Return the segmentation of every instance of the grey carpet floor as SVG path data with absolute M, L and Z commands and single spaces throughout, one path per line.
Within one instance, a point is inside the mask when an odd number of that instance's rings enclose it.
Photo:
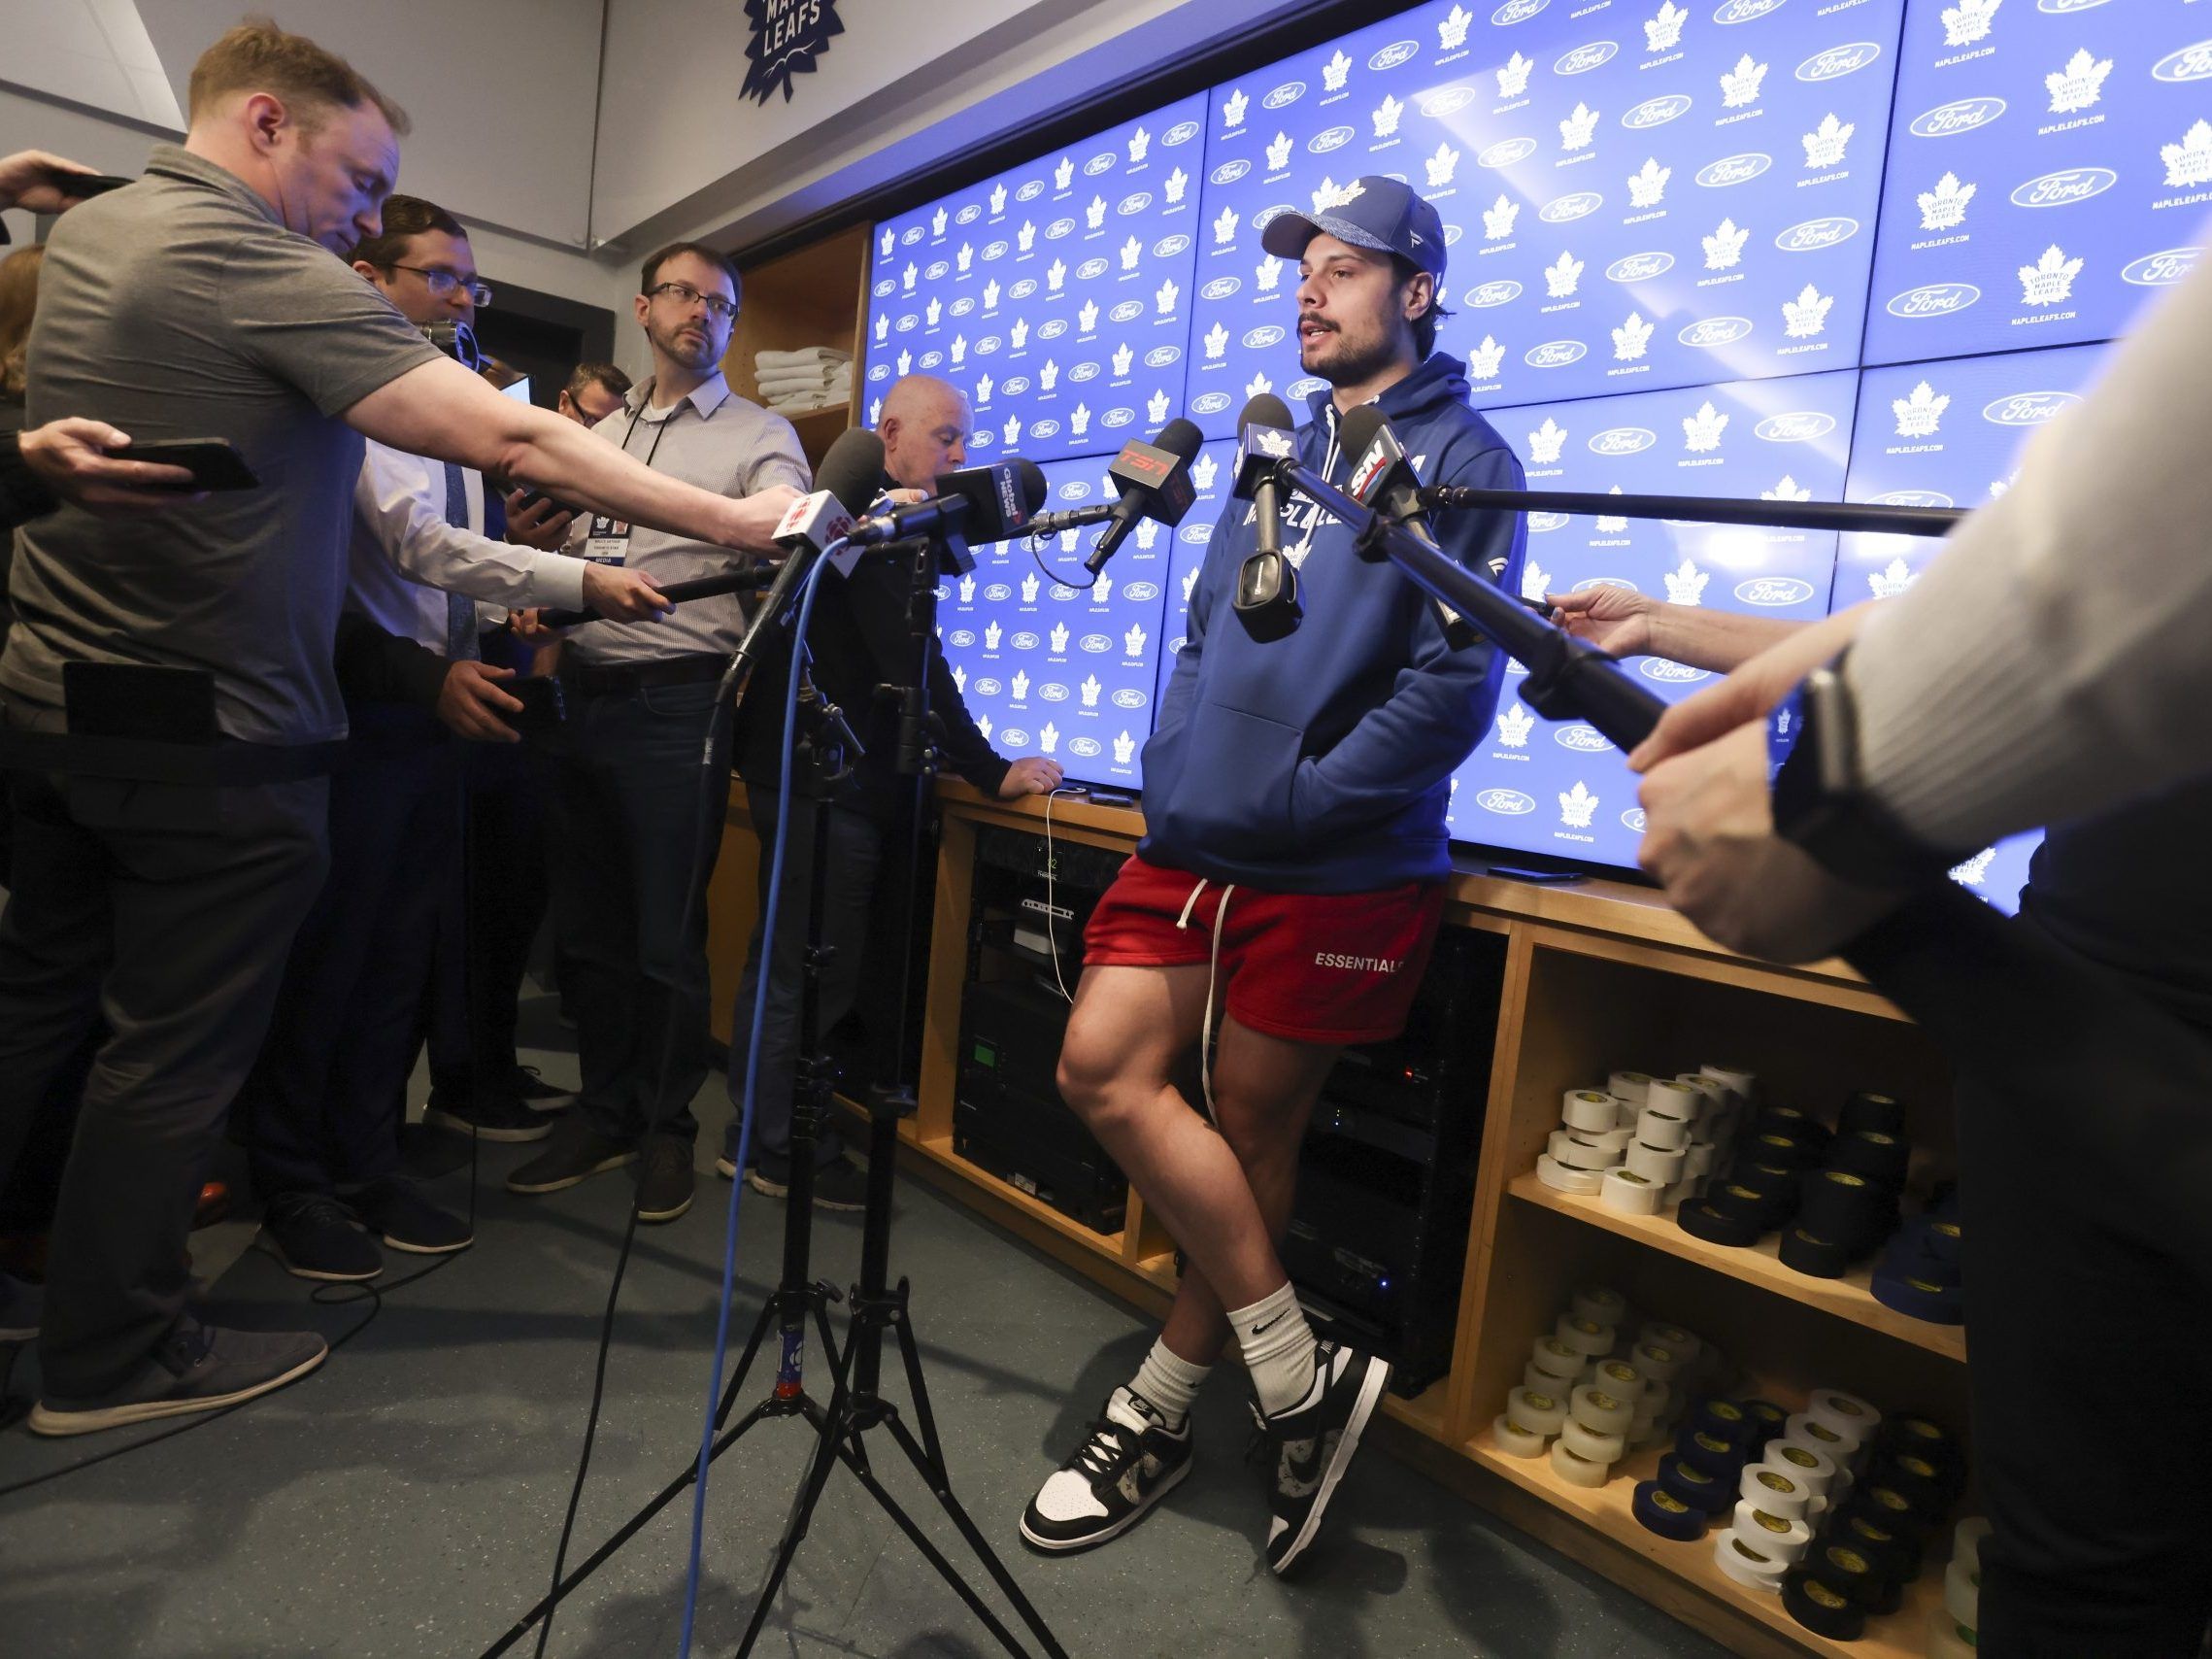
M 506 1195 L 498 1178 L 530 1149 L 486 1147 L 477 1187 L 478 1244 L 421 1282 L 394 1290 L 371 1323 L 307 1382 L 191 1432 L 0 1500 L 0 1650 L 15 1659 L 293 1659 L 304 1654 L 391 1659 L 480 1654 L 544 1591 L 577 1457 L 609 1272 L 626 1213 L 628 1178 L 617 1173 L 541 1201 Z M 1142 1527 L 1097 1552 L 1048 1561 L 1023 1551 L 1013 1523 L 1038 1481 L 1079 1441 L 1109 1387 L 1131 1374 L 1151 1337 L 1132 1312 L 925 1188 L 901 1182 L 893 1270 L 913 1277 L 915 1321 L 956 1490 L 1072 1655 L 1135 1659 L 1221 1655 L 1306 1659 L 1452 1655 L 1621 1659 L 1719 1653 L 1703 1639 L 1375 1451 L 1357 1464 L 1305 1574 L 1278 1582 L 1257 1556 L 1265 1514 L 1260 1471 L 1242 1462 L 1248 1420 L 1229 1373 L 1199 1402 L 1193 1473 Z M 671 1227 L 642 1230 L 621 1298 L 603 1415 L 571 1559 L 578 1561 L 694 1456 L 711 1358 L 728 1185 L 705 1173 L 694 1211 Z M 975 1657 L 1000 1650 L 849 1475 L 835 1474 L 757 1651 L 783 1656 Z M 798 1424 L 769 1423 L 718 1462 L 710 1484 L 695 1652 L 734 1652 L 812 1441 Z M 679 1651 L 690 1511 L 687 1494 L 559 1609 L 550 1653 L 668 1656 Z M 368 1305 L 319 1306 L 236 1226 L 194 1237 L 203 1270 L 234 1256 L 213 1286 L 213 1316 L 246 1324 L 348 1332 Z M 732 1354 L 780 1269 L 781 1204 L 749 1193 L 742 1207 Z M 146 1432 L 41 1442 L 18 1425 L 0 1434 L 0 1487 L 108 1450 Z M 858 1218 L 824 1217 L 816 1233 L 816 1273 L 847 1285 L 858 1270 Z M 877 1465 L 941 1545 L 964 1562 L 959 1540 L 886 1439 Z M 720 1141 L 719 1073 L 702 1095 L 703 1150 Z M 428 1188 L 456 1208 L 468 1202 L 465 1169 Z M 756 1402 L 772 1382 L 772 1353 L 749 1377 L 740 1405 Z M 538 1053 L 550 1076 L 573 1076 L 572 1058 Z M 388 1278 L 420 1265 L 393 1255 Z

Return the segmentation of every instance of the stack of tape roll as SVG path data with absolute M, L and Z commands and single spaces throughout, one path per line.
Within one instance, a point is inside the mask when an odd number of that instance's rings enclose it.
M 1980 1563 L 1981 1544 L 1990 1532 L 1990 1523 L 1983 1517 L 1968 1517 L 1960 1522 L 1954 1532 L 1952 1556 L 1946 1572 L 1942 1606 L 1930 1611 L 1927 1659 L 1959 1659 L 1978 1652 Z
M 1961 1227 L 1955 1186 L 1896 1232 L 1872 1280 L 1872 1295 L 1885 1305 L 1916 1318 L 1951 1325 L 1963 1323 L 1963 1293 L 1961 1272 Z
M 1561 1121 L 1536 1165 L 1540 1180 L 1558 1190 L 1596 1197 L 1608 1207 L 1632 1215 L 1656 1215 L 1684 1201 L 1726 1157 L 1736 1127 L 1747 1111 L 1754 1076 L 1732 1066 L 1709 1066 L 1668 1078 L 1634 1070 L 1612 1071 L 1603 1087 L 1568 1091 L 1562 1099 Z
M 1570 1090 L 1562 1097 L 1561 1127 L 1550 1134 L 1547 1151 L 1537 1159 L 1537 1174 L 1545 1184 L 1560 1191 L 1584 1195 L 1602 1195 L 1609 1174 L 1620 1168 L 1633 1133 L 1618 1125 L 1619 1105 L 1612 1094 L 1594 1090 Z
M 1564 1433 L 1577 1393 L 1591 1384 L 1616 1345 L 1617 1332 L 1627 1311 L 1626 1300 L 1617 1291 L 1600 1285 L 1576 1290 L 1552 1332 L 1535 1340 L 1521 1387 L 1509 1395 L 1505 1409 L 1492 1422 L 1492 1439 L 1507 1455 L 1531 1458 L 1543 1455 L 1548 1442 Z M 1631 1403 L 1620 1416 L 1625 1429 L 1632 1418 Z

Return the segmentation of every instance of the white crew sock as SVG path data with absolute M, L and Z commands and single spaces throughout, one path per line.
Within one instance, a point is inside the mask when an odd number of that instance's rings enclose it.
M 1197 1393 L 1214 1368 L 1185 1361 L 1168 1349 L 1163 1340 L 1156 1339 L 1128 1388 L 1159 1412 L 1170 1432 L 1182 1430 Z
M 1274 1294 L 1249 1306 L 1231 1310 L 1227 1314 L 1264 1414 L 1272 1416 L 1298 1404 L 1308 1391 L 1313 1377 L 1317 1341 L 1297 1301 L 1293 1286 L 1287 1280 Z

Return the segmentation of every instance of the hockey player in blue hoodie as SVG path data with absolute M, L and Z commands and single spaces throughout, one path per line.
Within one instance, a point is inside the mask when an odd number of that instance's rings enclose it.
M 1299 496 L 1285 505 L 1282 544 L 1299 571 L 1307 616 L 1298 630 L 1267 644 L 1253 638 L 1231 608 L 1239 566 L 1257 543 L 1251 511 L 1217 525 L 1190 605 L 1188 643 L 1177 660 L 1145 758 L 1147 835 L 1095 910 L 1058 1071 L 1060 1088 L 1183 1248 L 1187 1264 L 1163 1333 L 1129 1384 L 1114 1390 L 1090 1435 L 1027 1506 L 1021 1530 L 1034 1547 L 1066 1551 L 1100 1543 L 1132 1526 L 1189 1471 L 1190 1402 L 1233 1334 L 1276 1457 L 1265 1556 L 1279 1574 L 1306 1551 L 1390 1379 L 1387 1361 L 1313 1334 L 1274 1248 L 1289 1218 L 1305 1122 L 1342 1047 L 1401 1031 L 1442 916 L 1450 778 L 1491 722 L 1504 660 L 1486 644 L 1451 645 L 1430 603 L 1387 562 L 1362 559 L 1347 527 Z M 1339 454 L 1338 422 L 1360 403 L 1377 402 L 1425 481 L 1519 490 L 1523 469 L 1494 429 L 1469 409 L 1461 363 L 1433 351 L 1446 247 L 1436 210 L 1402 182 L 1370 175 L 1351 184 L 1325 212 L 1276 217 L 1262 234 L 1267 253 L 1298 261 L 1297 336 L 1302 370 L 1328 383 L 1296 438 L 1302 463 L 1341 485 L 1358 457 Z M 1438 541 L 1459 562 L 1517 592 L 1525 536 L 1520 514 L 1468 512 L 1440 518 Z M 1178 1060 L 1212 1025 L 1217 1001 L 1224 1013 L 1205 1081 L 1210 1123 L 1169 1079 Z

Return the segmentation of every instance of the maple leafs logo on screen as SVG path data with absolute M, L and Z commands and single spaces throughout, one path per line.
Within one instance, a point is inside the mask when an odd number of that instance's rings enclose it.
M 1705 453 L 1718 449 L 1722 434 L 1728 423 L 1729 416 L 1717 412 L 1711 400 L 1705 400 L 1693 415 L 1683 418 L 1686 446 L 1692 453 Z
M 1211 456 L 1200 456 L 1192 464 L 1191 477 L 1195 490 L 1201 493 L 1210 492 L 1213 489 L 1218 475 L 1219 460 Z
M 1049 720 L 1039 734 L 1040 751 L 1048 756 L 1055 753 L 1058 744 L 1059 734 L 1056 725 Z
M 1089 674 L 1078 688 L 1080 696 L 1081 706 L 1085 708 L 1096 708 L 1103 687 L 1094 674 Z
M 1966 209 L 1978 187 L 1977 184 L 1961 184 L 1954 172 L 1946 171 L 1932 190 L 1920 192 L 1916 198 L 1922 214 L 1922 229 L 1938 230 L 1954 228 L 1962 222 Z
M 1513 201 L 1502 192 L 1491 208 L 1483 210 L 1486 240 L 1495 241 L 1504 240 L 1513 234 L 1516 221 L 1522 209 L 1521 204 Z
M 1085 403 L 1080 402 L 1070 417 L 1070 427 L 1073 435 L 1080 438 L 1086 435 L 1091 419 L 1091 413 Z
M 1179 205 L 1184 201 L 1189 183 L 1189 176 L 1179 165 L 1168 177 L 1164 183 L 1165 203 L 1169 206 Z
M 1040 577 L 1033 571 L 1024 575 L 1021 587 L 1023 604 L 1031 604 L 1036 601 L 1040 586 Z M 1018 673 L 1015 680 L 1017 697 L 1025 695 L 1026 675 Z
M 1641 170 L 1627 179 L 1631 206 L 1641 208 L 1655 207 L 1661 202 L 1665 186 L 1671 175 L 1671 167 L 1660 167 L 1654 158 L 1649 157 Z
M 1122 378 L 1129 374 L 1133 357 L 1133 349 L 1125 342 L 1116 348 L 1112 356 L 1112 371 L 1115 377 Z
M 1275 389 L 1272 382 L 1262 371 L 1257 373 L 1244 389 L 1247 399 L 1253 398 Z
M 1268 172 L 1280 172 L 1287 167 L 1293 141 L 1287 133 L 1279 130 L 1274 140 L 1266 146 L 1266 161 Z
M 1089 590 L 1091 604 L 1103 605 L 1111 601 L 1113 594 L 1113 586 L 1109 573 L 1102 569 Z
M 1969 887 L 1983 886 L 1996 850 L 1993 845 L 1955 866 L 1948 872 L 1952 880 Z
M 1715 233 L 1702 237 L 1706 268 L 1715 270 L 1732 268 L 1739 262 L 1741 253 L 1749 234 L 1748 227 L 1737 227 L 1729 218 L 1725 218 Z
M 995 278 L 987 281 L 983 294 L 983 303 L 986 313 L 990 312 L 997 307 L 1002 289 Z
M 1542 425 L 1528 434 L 1532 461 L 1541 465 L 1555 464 L 1559 461 L 1563 445 L 1568 434 L 1567 430 L 1559 426 L 1552 417 L 1547 416 Z
M 1126 149 L 1129 162 L 1133 165 L 1145 161 L 1152 136 L 1146 128 L 1139 126 L 1127 140 Z
M 959 274 L 964 275 L 968 273 L 972 266 L 974 252 L 972 244 L 963 243 L 956 255 L 956 266 Z
M 1067 270 L 1063 260 L 1056 259 L 1047 271 L 1048 291 L 1055 292 L 1060 291 L 1064 284 Z
M 912 294 L 916 289 L 920 274 L 919 266 L 911 260 L 901 273 L 902 291 Z
M 1600 797 L 1589 792 L 1586 785 L 1578 779 L 1571 792 L 1558 793 L 1562 826 L 1571 829 L 1586 829 L 1590 827 Z
M 1232 208 L 1224 207 L 1213 222 L 1213 229 L 1217 246 L 1226 246 L 1233 242 L 1240 217 Z
M 1156 313 L 1162 317 L 1171 317 L 1175 311 L 1180 292 L 1178 286 L 1171 279 L 1164 281 L 1155 294 Z
M 908 375 L 912 368 L 913 358 L 911 351 L 902 350 L 896 360 L 896 373 L 902 378 Z
M 1451 148 L 1448 143 L 1440 142 L 1437 151 L 1424 161 L 1427 184 L 1432 188 L 1452 185 L 1461 152 Z
M 1102 196 L 1094 196 L 1093 200 L 1086 209 L 1087 228 L 1096 230 L 1101 227 L 1107 205 Z
M 815 73 L 818 58 L 826 51 L 831 38 L 845 31 L 836 12 L 836 0 L 811 0 L 804 6 L 789 0 L 746 0 L 745 9 L 753 33 L 745 54 L 751 62 L 740 93 L 766 105 L 780 88 L 788 104 L 793 95 L 792 76 Z
M 994 217 L 1004 211 L 1008 192 L 1002 182 L 994 186 L 989 196 L 990 212 Z
M 1011 327 L 1009 336 L 1012 348 L 1018 352 L 1024 349 L 1029 331 L 1029 325 L 1025 320 L 1017 319 Z
M 949 220 L 949 215 L 946 209 L 941 206 L 934 213 L 931 222 L 932 236 L 943 236 Z
M 1080 531 L 1074 527 L 1060 532 L 1059 544 L 1062 552 L 1072 552 L 1075 547 Z
M 1820 335 L 1824 330 L 1826 318 L 1833 303 L 1833 296 L 1821 295 L 1815 286 L 1807 283 L 1794 301 L 1783 302 L 1787 337 L 1807 338 Z
M 1058 365 L 1055 359 L 1049 357 L 1040 372 L 1040 389 L 1047 391 L 1055 389 L 1059 373 Z
M 1003 631 L 1002 626 L 995 622 L 988 624 L 984 633 L 985 649 L 991 651 L 997 651 Z
M 1761 498 L 1766 500 L 1802 502 L 1811 500 L 1811 488 L 1797 485 L 1793 476 L 1786 473 L 1773 490 L 1761 491 Z
M 1205 356 L 1208 360 L 1220 360 L 1225 357 L 1225 350 L 1228 340 L 1228 331 L 1218 320 L 1203 337 Z
M 1476 384 L 1486 384 L 1496 379 L 1500 371 L 1506 348 L 1487 333 L 1481 345 L 1469 351 L 1467 361 L 1467 370 L 1470 380 Z
M 1017 670 L 1011 681 L 1012 695 L 1017 701 L 1027 698 L 1030 678 L 1024 670 Z M 1024 601 L 1029 602 L 1034 601 L 1037 577 L 1033 573 L 1024 580 Z
M 1951 400 L 1949 394 L 1936 394 L 1927 380 L 1922 380 L 1912 389 L 1908 397 L 1892 399 L 1892 407 L 1896 420 L 1896 435 L 1906 437 L 1923 437 L 1935 435 L 1939 429 L 1940 418 Z
M 1080 331 L 1085 334 L 1091 333 L 1095 328 L 1098 318 L 1098 308 L 1095 301 L 1087 299 L 1079 312 L 1078 319 Z
M 1515 50 L 1507 64 L 1495 70 L 1498 86 L 1498 93 L 1501 98 L 1513 98 L 1523 96 L 1526 90 L 1530 74 L 1534 66 L 1533 61 Z
M 1684 26 L 1690 14 L 1671 0 L 1665 0 L 1657 16 L 1644 22 L 1648 51 L 1655 52 L 1669 51 L 1679 45 Z
M 962 578 L 958 586 L 959 599 L 962 604 L 973 603 L 977 583 L 972 573 Z
M 1534 717 L 1517 699 L 1511 707 L 1496 717 L 1499 741 L 1504 747 L 1516 749 L 1526 748 L 1534 724 Z
M 1585 262 L 1574 258 L 1570 253 L 1562 251 L 1558 261 L 1543 271 L 1551 298 L 1570 297 L 1576 292 Z
M 883 232 L 879 244 L 883 257 L 888 258 L 893 254 L 896 244 L 896 232 L 888 226 Z
M 1242 125 L 1249 104 L 1249 97 L 1239 88 L 1233 92 L 1223 105 L 1224 123 L 1226 127 L 1233 128 Z
M 888 314 L 880 314 L 876 321 L 875 333 L 877 344 L 888 342 L 891 320 Z
M 1024 254 L 1032 251 L 1036 232 L 1036 228 L 1032 220 L 1025 220 L 1017 233 L 1019 251 Z
M 1018 416 L 1009 416 L 1002 426 L 1002 440 L 1009 448 L 1019 442 L 1022 431 L 1022 423 Z
M 1121 269 L 1124 272 L 1131 272 L 1136 270 L 1142 255 L 1142 243 L 1132 234 L 1120 249 Z
M 953 672 L 956 691 L 964 693 L 967 676 L 966 669 L 962 666 L 955 665 Z
M 1626 517 L 1615 515 L 1599 515 L 1596 520 L 1596 529 L 1601 534 L 1619 534 L 1625 531 L 1627 525 Z M 1617 484 L 1610 487 L 1607 493 L 1617 496 L 1623 492 L 1620 486 Z
M 1340 48 L 1323 69 L 1324 91 L 1332 92 L 1344 90 L 1352 65 L 1351 59 Z
M 1830 112 L 1815 131 L 1802 137 L 1807 169 L 1838 166 L 1844 161 L 1846 147 L 1855 130 L 1856 122 L 1840 122 L 1836 115 Z
M 2023 285 L 2023 304 L 2043 306 L 2062 303 L 2070 297 L 2072 283 L 2082 270 L 2084 262 L 2080 257 L 2068 259 L 2057 244 L 2049 246 L 2035 264 L 2019 266 L 2017 273 Z
M 993 724 L 989 715 L 986 713 L 977 717 L 977 727 L 981 735 L 988 741 L 991 734 Z
M 2095 59 L 2085 48 L 2076 51 L 2061 70 L 2049 73 L 2043 78 L 2050 96 L 2050 113 L 2066 114 L 2094 106 L 2100 98 L 2102 85 L 2113 68 L 2113 59 Z
M 1940 15 L 1945 32 L 1945 44 L 1949 47 L 1960 47 L 1977 43 L 1990 34 L 1994 18 L 2003 0 L 1961 0 L 1957 6 L 1944 8 Z
M 2161 147 L 2161 156 L 2166 168 L 2166 185 L 2170 187 L 2188 187 L 2212 183 L 2212 122 L 2199 118 L 2187 132 L 2180 144 L 2168 143 Z
M 872 427 L 878 424 L 881 419 L 883 403 L 883 399 L 879 397 L 872 400 L 869 407 L 868 420 L 867 423 Z
M 1911 571 L 1901 557 L 1894 559 L 1884 570 L 1868 574 L 1868 583 L 1873 598 L 1886 599 L 1901 595 L 1917 579 L 1917 573 Z
M 1136 743 L 1125 728 L 1113 741 L 1113 750 L 1115 764 L 1123 766 L 1128 766 L 1134 758 Z
M 1665 573 L 1664 580 L 1669 603 L 1689 607 L 1699 606 L 1703 592 L 1710 579 L 1709 574 L 1698 570 L 1693 561 L 1686 558 L 1678 569 Z
M 1258 292 L 1274 292 L 1278 290 L 1280 278 L 1285 262 L 1279 257 L 1269 256 L 1264 258 L 1256 269 L 1256 279 Z
M 1187 606 L 1190 603 L 1196 582 L 1201 572 L 1199 567 L 1193 566 L 1185 573 L 1182 584 L 1183 599 Z M 1144 524 L 1152 524 L 1152 521 L 1145 521 Z
M 1071 157 L 1063 156 L 1056 166 L 1054 175 L 1056 190 L 1063 190 L 1068 189 L 1072 182 L 1074 167 Z
M 1748 52 L 1741 56 L 1732 71 L 1723 73 L 1720 78 L 1725 107 L 1737 108 L 1753 104 L 1758 101 L 1768 66 L 1755 61 Z
M 1140 625 L 1133 624 L 1123 636 L 1126 660 L 1134 661 L 1141 660 L 1148 636 Z
M 1395 136 L 1405 108 L 1405 103 L 1387 93 L 1385 100 L 1373 113 L 1371 117 L 1375 139 L 1380 140 Z
M 1643 356 L 1655 327 L 1653 323 L 1642 319 L 1639 312 L 1632 311 L 1621 325 L 1611 330 L 1615 351 L 1615 359 L 1621 361 L 1635 361 Z
M 963 364 L 967 347 L 964 335 L 956 334 L 950 348 L 950 358 L 953 366 L 959 366 Z
M 1558 123 L 1561 138 L 1563 150 L 1571 152 L 1589 147 L 1592 141 L 1595 127 L 1599 118 L 1599 112 L 1592 110 L 1584 103 L 1579 101 L 1573 112 Z
M 1544 569 L 1531 558 L 1525 562 L 1521 587 L 1521 597 L 1530 600 L 1543 600 L 1550 590 L 1551 574 Z
M 941 298 L 932 297 L 924 308 L 927 326 L 935 327 L 941 321 L 943 307 Z
M 1438 21 L 1440 51 L 1454 51 L 1464 47 L 1469 28 L 1474 17 L 1456 1 L 1451 13 Z
M 1050 651 L 1056 655 L 1064 654 L 1067 646 L 1069 631 L 1064 624 L 1056 624 L 1050 634 Z

